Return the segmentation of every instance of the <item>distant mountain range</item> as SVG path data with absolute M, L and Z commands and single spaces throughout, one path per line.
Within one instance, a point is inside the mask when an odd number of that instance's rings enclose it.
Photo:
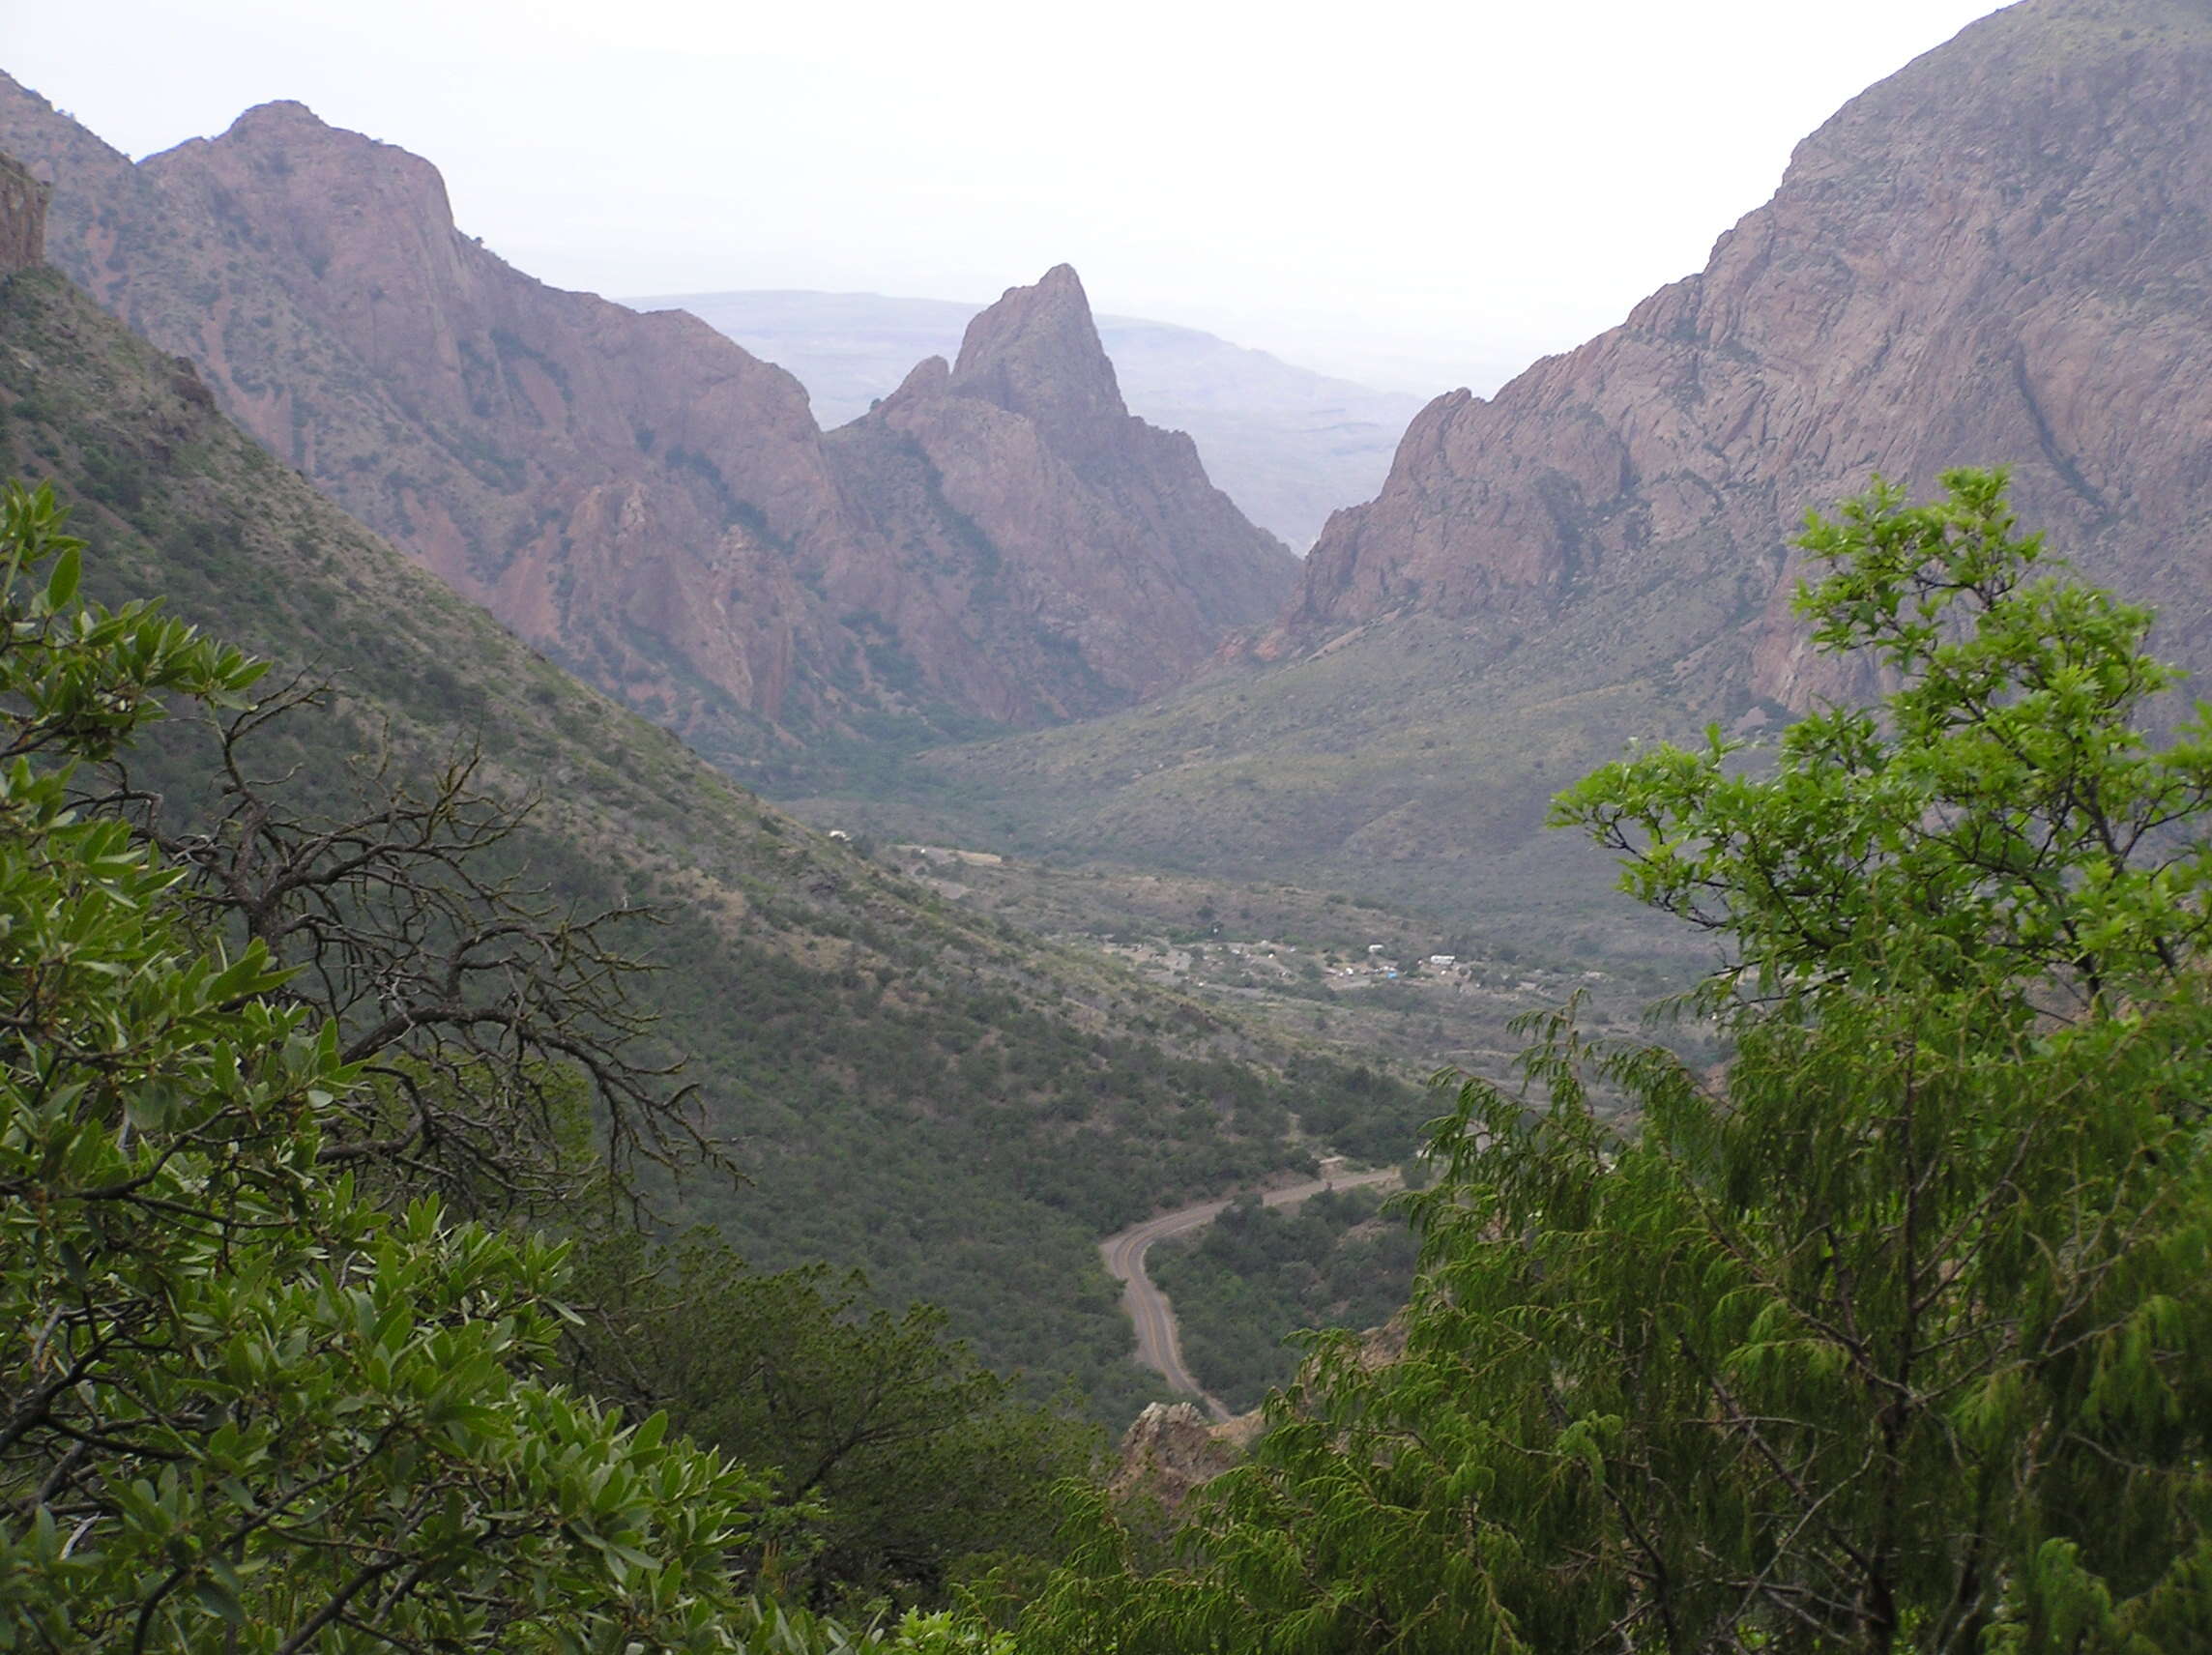
M 991 725 L 1033 725 L 1113 710 L 1182 681 L 1236 632 L 1272 617 L 1295 576 L 1295 559 L 1211 484 L 1190 441 L 1127 414 L 1076 276 L 1064 268 L 972 320 L 955 362 L 930 357 L 883 412 L 825 439 L 798 381 L 686 315 L 637 311 L 532 280 L 454 227 L 441 177 L 427 161 L 279 102 L 249 110 L 223 133 L 133 163 L 14 81 L 0 81 L 0 145 L 53 186 L 48 250 L 54 262 L 142 334 L 197 364 L 221 405 L 284 459 L 531 642 L 745 773 L 829 744 L 920 741 Z
M 1372 499 L 1382 486 L 1401 435 L 1423 399 L 1323 375 L 1199 330 L 1129 317 L 1100 315 L 1096 326 L 1130 408 L 1147 421 L 1191 434 L 1211 479 L 1253 519 L 1303 554 L 1333 510 Z M 664 296 L 625 301 L 643 310 L 681 308 L 696 315 L 757 356 L 790 370 L 809 392 L 816 419 L 827 428 L 858 418 L 895 388 L 915 362 L 927 355 L 952 356 L 979 305 L 859 293 L 744 291 Z

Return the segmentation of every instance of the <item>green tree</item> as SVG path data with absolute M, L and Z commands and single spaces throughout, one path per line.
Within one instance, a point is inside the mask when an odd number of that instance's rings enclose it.
M 1799 596 L 1819 650 L 1847 654 L 1900 684 L 1877 708 L 1836 707 L 1798 721 L 1782 737 L 1772 771 L 1730 763 L 1738 746 L 1710 732 L 1703 749 L 1666 747 L 1604 768 L 1558 798 L 1553 817 L 1626 854 L 1625 889 L 1731 942 L 1733 963 L 1710 984 L 1709 1002 L 1822 1000 L 1832 991 L 1988 988 L 2010 1018 L 2111 1016 L 2137 995 L 2157 999 L 2203 947 L 2212 848 L 2198 822 L 2212 794 L 2212 729 L 2202 709 L 2156 744 L 2140 724 L 2148 705 L 2184 676 L 2143 651 L 2151 611 L 2052 573 L 2041 536 L 2020 534 L 1997 471 L 1947 473 L 1946 499 L 1914 508 L 1886 484 L 1809 527 L 1800 543 L 1827 567 Z
M 1703 997 L 1736 1039 L 1718 1081 L 1657 1050 L 1593 1051 L 1556 1016 L 1525 1061 L 1539 1101 L 1471 1083 L 1433 1139 L 1448 1172 L 1412 1205 L 1425 1255 L 1402 1360 L 1371 1369 L 1349 1341 L 1324 1342 L 1250 1461 L 1200 1496 L 1180 1565 L 1146 1577 L 1137 1535 L 1100 1503 L 1029 1628 L 1039 1648 L 1484 1651 L 2188 1651 L 2212 1645 L 2212 1214 L 2200 1123 L 2211 1023 L 2198 982 L 2204 859 L 2202 716 L 2155 746 L 2136 718 L 2175 674 L 2141 653 L 2148 614 L 2038 572 L 2041 544 L 2016 534 L 1997 475 L 1952 473 L 1946 501 L 1917 509 L 1881 488 L 1806 537 L 1828 572 L 1800 596 L 1824 651 L 1867 650 L 1897 677 L 1881 710 L 1824 711 L 1791 729 L 1771 772 L 1733 769 L 1724 742 L 1633 758 L 1563 795 L 1558 815 L 1628 852 L 1627 886 L 1731 938 L 1736 956 Z M 1593 1073 L 1636 1100 L 1635 1132 L 1613 1133 L 1587 1103 Z
M 653 1044 L 655 1018 L 635 994 L 649 969 L 621 945 L 637 924 L 660 916 L 627 904 L 595 914 L 555 896 L 531 871 L 520 842 L 538 800 L 500 798 L 481 783 L 473 745 L 434 757 L 383 740 L 345 761 L 342 789 L 288 786 L 298 766 L 270 758 L 271 740 L 341 736 L 326 686 L 298 679 L 244 708 L 202 708 L 210 798 L 172 799 L 138 784 L 121 758 L 102 767 L 103 805 L 125 805 L 166 859 L 187 870 L 191 911 L 218 940 L 259 943 L 286 974 L 281 994 L 338 1027 L 341 1055 L 365 1077 L 325 1122 L 322 1160 L 475 1212 L 544 1207 L 567 1198 L 579 1089 L 588 1099 L 610 1189 L 636 1199 L 638 1162 L 723 1166 L 719 1147 L 705 1135 L 693 1089 L 676 1081 L 683 1063 Z
M 0 510 L 0 1647 L 44 1650 L 704 1649 L 735 1646 L 744 1618 L 723 1559 L 757 1529 L 759 1480 L 667 1436 L 663 1418 L 633 1427 L 548 1379 L 560 1326 L 561 1248 L 444 1220 L 428 1200 L 393 1214 L 323 1166 L 324 1134 L 358 1083 L 332 1025 L 278 998 L 282 978 L 259 942 L 226 953 L 189 924 L 181 875 L 120 822 L 75 809 L 73 765 L 110 756 L 179 697 L 241 703 L 262 669 L 140 602 L 110 612 L 75 598 L 80 555 L 49 495 L 10 488 Z
M 582 1321 L 573 1336 L 580 1383 L 646 1408 L 664 1408 L 685 1434 L 776 1476 L 775 1507 L 792 1519 L 777 1531 L 774 1574 L 784 1589 L 829 1604 L 886 1598 L 902 1605 L 941 1605 L 957 1582 L 986 1568 L 1029 1571 L 1056 1553 L 1057 1482 L 1090 1473 L 1103 1448 L 1096 1428 L 1031 1401 L 946 1333 L 946 1312 L 920 1304 L 898 1316 L 873 1305 L 865 1279 L 817 1264 L 770 1274 L 748 1269 L 726 1246 L 702 1237 L 677 1249 L 655 1248 L 629 1233 L 586 1246 L 576 1284 Z

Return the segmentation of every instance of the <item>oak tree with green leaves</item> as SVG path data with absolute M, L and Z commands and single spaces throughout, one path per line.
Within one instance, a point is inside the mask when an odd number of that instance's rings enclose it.
M 632 1425 L 552 1381 L 563 1251 L 550 1243 L 446 1221 L 428 1199 L 397 1211 L 364 1200 L 321 1152 L 360 1079 L 331 1023 L 279 997 L 282 977 L 260 942 L 226 951 L 191 925 L 177 868 L 116 819 L 78 809 L 72 768 L 127 746 L 174 698 L 242 704 L 262 669 L 141 602 L 109 612 L 75 595 L 82 547 L 66 535 L 50 494 L 11 488 L 0 501 L 0 1649 L 233 1651 L 722 1649 L 745 1646 L 749 1619 L 725 1559 L 758 1525 L 759 1479 L 666 1435 L 663 1419 Z
M 1822 651 L 1865 653 L 1895 686 L 1875 709 L 1828 709 L 1795 724 L 1763 765 L 1719 740 L 1630 757 L 1561 796 L 1556 817 L 1624 852 L 1627 888 L 1724 937 L 1733 954 L 1701 998 L 1735 1041 L 1724 1072 L 1700 1074 L 1660 1049 L 1593 1050 L 1560 1014 L 1540 1027 L 1521 1092 L 1471 1082 L 1433 1138 L 1447 1174 L 1412 1203 L 1425 1253 L 1402 1358 L 1378 1367 L 1347 1337 L 1324 1341 L 1247 1463 L 1198 1496 L 1178 1561 L 1157 1567 L 1103 1500 L 1026 1629 L 1039 1649 L 1510 1652 L 1662 1651 L 2180 1652 L 2212 1646 L 2212 1202 L 2202 1132 L 2212 1036 L 2202 979 L 2212 736 L 2200 711 L 2161 740 L 2142 722 L 2179 675 L 2144 653 L 2149 614 L 2066 579 L 2011 519 L 2000 473 L 1954 472 L 1932 506 L 1880 486 L 1804 537 L 1823 569 L 1799 596 Z M 1589 1083 L 1601 1075 L 1635 1102 L 1625 1130 L 1591 1108 Z

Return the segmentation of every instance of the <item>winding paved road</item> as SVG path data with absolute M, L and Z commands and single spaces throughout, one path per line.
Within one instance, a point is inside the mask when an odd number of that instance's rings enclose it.
M 1182 1362 L 1176 1320 L 1168 1297 L 1151 1282 L 1145 1268 L 1146 1254 L 1155 1241 L 1204 1227 L 1236 1200 L 1232 1197 L 1213 1200 L 1148 1219 L 1103 1240 L 1099 1245 L 1107 1269 L 1123 1284 L 1122 1305 L 1137 1331 L 1137 1360 L 1160 1373 L 1171 1390 L 1199 1399 L 1219 1421 L 1233 1417 L 1227 1407 L 1203 1389 Z M 1396 1183 L 1399 1172 L 1389 1169 L 1314 1180 L 1263 1193 L 1261 1199 L 1267 1206 L 1294 1206 L 1327 1189 Z

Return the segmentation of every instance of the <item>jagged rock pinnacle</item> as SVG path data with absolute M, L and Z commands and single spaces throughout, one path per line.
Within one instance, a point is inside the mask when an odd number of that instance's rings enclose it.
M 1104 429 L 1128 418 L 1115 373 L 1097 334 L 1085 290 L 1071 265 L 1055 266 L 1033 286 L 1009 288 L 997 303 L 971 320 L 951 376 L 952 391 L 979 397 L 1030 420 L 1057 438 L 1095 441 Z

